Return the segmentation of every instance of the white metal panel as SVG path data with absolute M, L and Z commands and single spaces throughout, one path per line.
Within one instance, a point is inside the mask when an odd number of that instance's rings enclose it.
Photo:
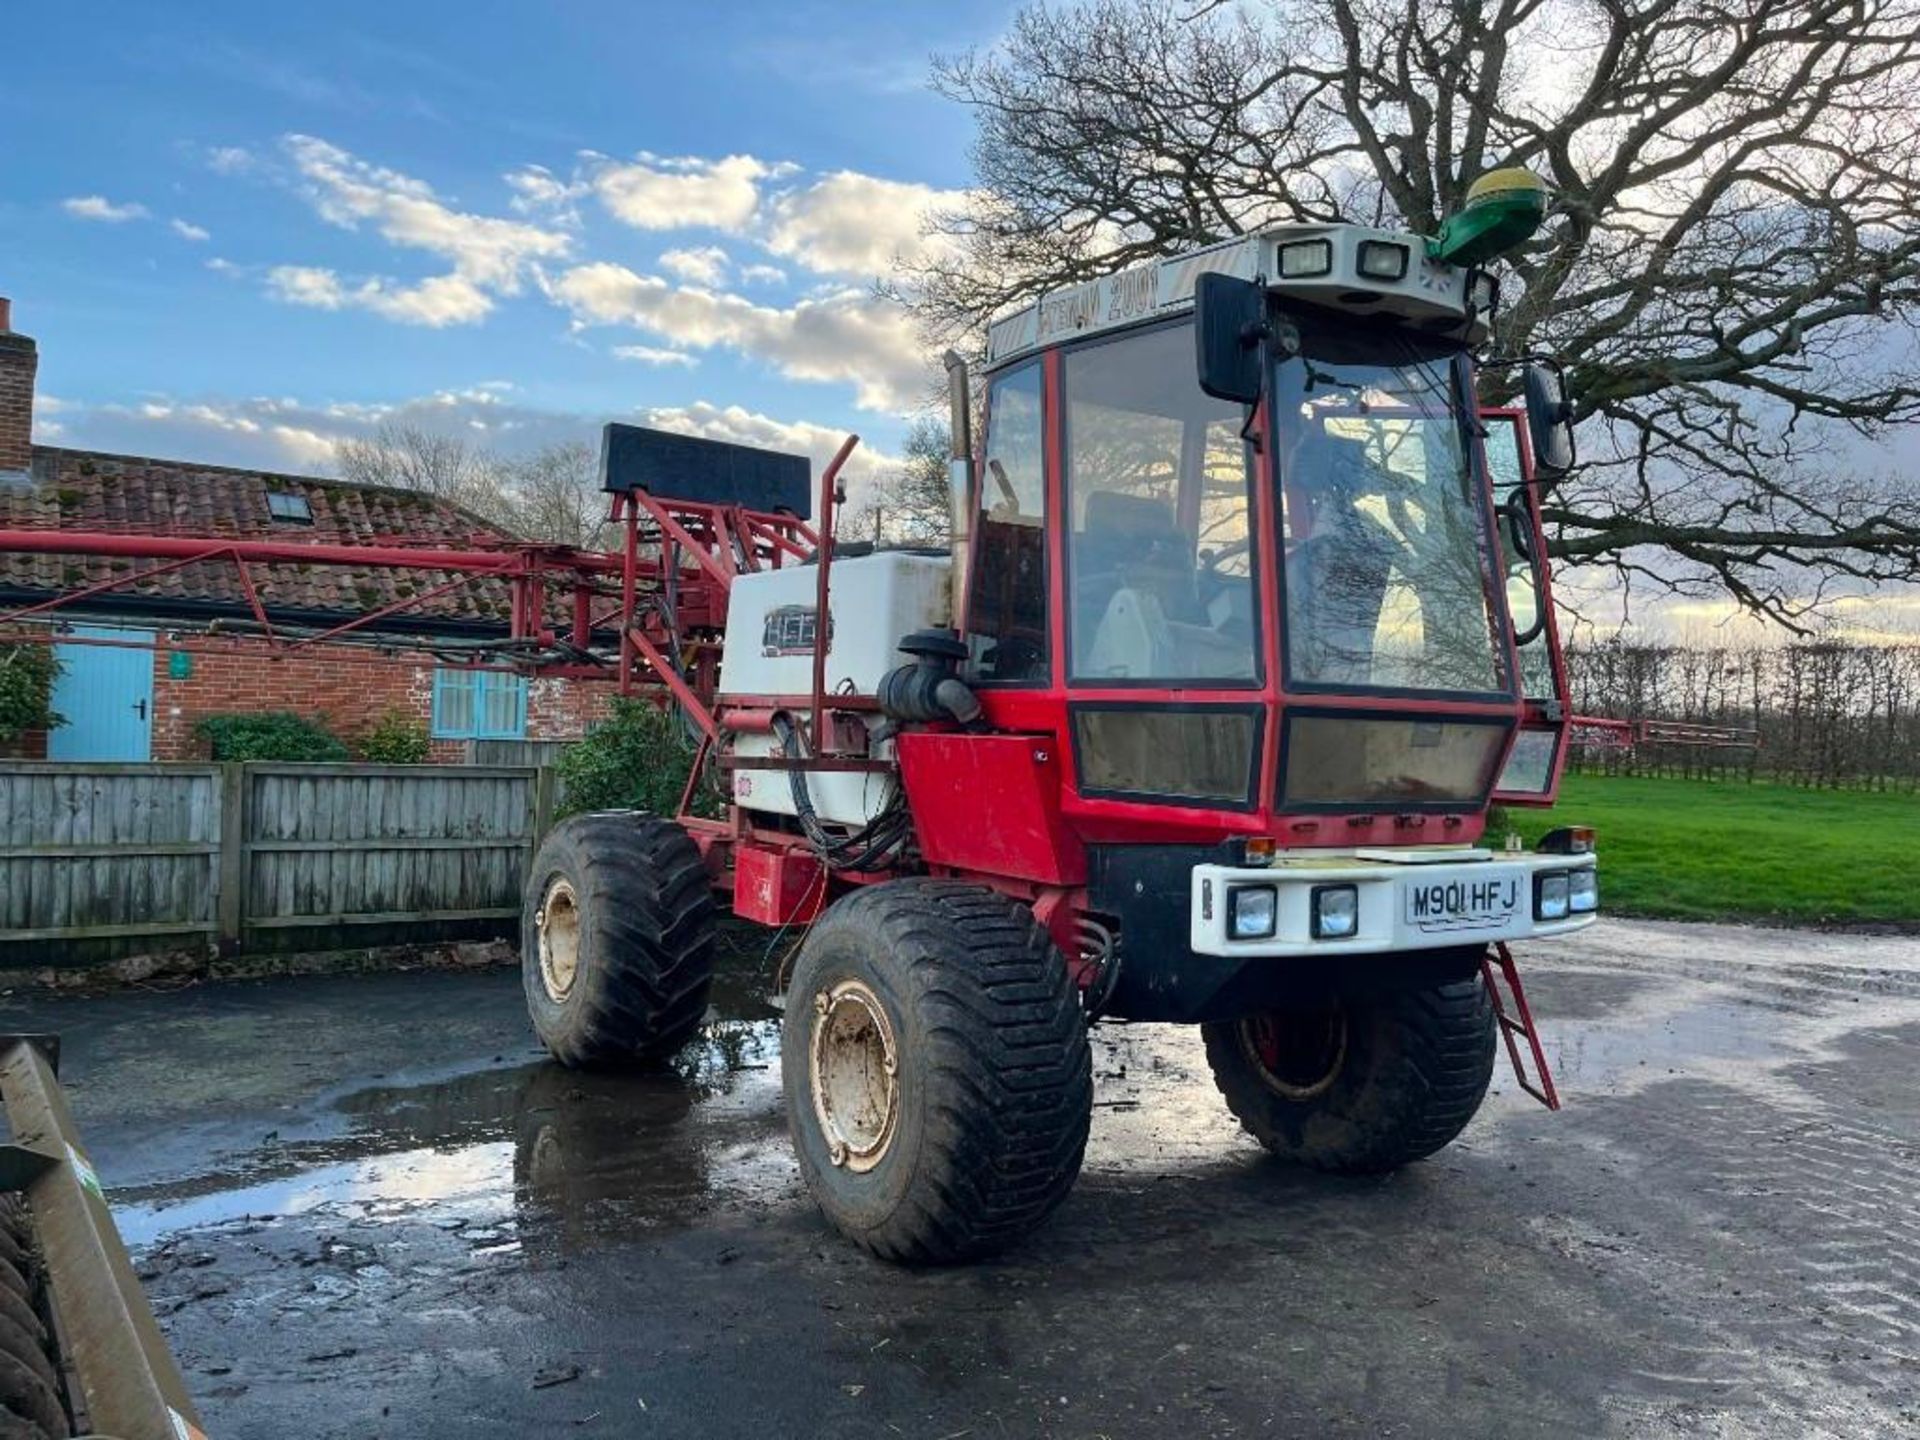
M 882 552 L 832 564 L 826 682 L 829 692 L 874 693 L 883 674 L 908 660 L 897 647 L 912 632 L 950 624 L 949 558 L 903 552 Z M 747 574 L 733 582 L 720 681 L 721 696 L 805 695 L 811 691 L 813 631 L 818 572 L 810 565 Z M 886 806 L 896 782 L 889 776 L 835 773 L 811 775 L 807 782 L 814 809 L 824 820 L 862 825 Z M 789 775 L 779 771 L 742 770 L 734 772 L 734 796 L 743 808 L 789 815 L 796 812 Z M 775 737 L 745 735 L 736 740 L 735 753 L 747 756 L 775 754 L 780 743 Z
M 1533 919 L 1533 877 L 1537 872 L 1593 869 L 1594 855 L 1559 856 L 1528 853 L 1449 865 L 1421 864 L 1412 866 L 1363 860 L 1353 854 L 1337 855 L 1320 864 L 1290 856 L 1271 868 L 1237 867 L 1207 864 L 1194 867 L 1190 887 L 1190 945 L 1195 954 L 1249 957 L 1296 957 L 1395 953 L 1563 935 L 1583 929 L 1597 917 L 1590 913 L 1551 923 Z M 1407 921 L 1405 899 L 1411 888 L 1458 881 L 1469 886 L 1510 880 L 1520 886 L 1519 906 L 1510 922 L 1482 928 L 1422 928 Z M 1269 939 L 1229 940 L 1225 894 L 1232 885 L 1275 885 L 1278 890 L 1276 934 Z M 1329 884 L 1355 885 L 1360 917 L 1356 934 L 1347 938 L 1313 939 L 1309 911 L 1313 888 Z
M 1467 323 L 1469 270 L 1426 259 L 1424 238 L 1407 233 L 1353 225 L 1301 224 L 1274 228 L 1256 235 L 1132 267 L 1098 279 L 1048 292 L 1031 304 L 995 320 L 989 327 L 988 364 L 995 367 L 1034 349 L 1191 310 L 1196 280 L 1204 273 L 1228 273 L 1244 279 L 1263 278 L 1272 293 L 1363 315 L 1390 315 L 1419 324 Z M 1278 246 L 1319 239 L 1330 242 L 1332 267 L 1324 277 L 1279 279 Z M 1369 240 L 1407 246 L 1410 258 L 1406 275 L 1397 281 L 1362 275 L 1358 268 L 1359 247 Z M 1477 342 L 1487 334 L 1486 316 L 1480 315 L 1463 337 Z

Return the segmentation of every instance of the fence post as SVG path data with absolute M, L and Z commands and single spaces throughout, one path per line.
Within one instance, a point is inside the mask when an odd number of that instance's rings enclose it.
M 217 941 L 220 952 L 224 955 L 237 954 L 242 944 L 245 912 L 246 860 L 246 805 L 247 774 L 244 762 L 223 762 L 220 766 L 220 846 L 217 859 Z
M 543 765 L 535 769 L 533 783 L 533 832 L 527 862 L 531 866 L 534 852 L 552 827 L 558 796 L 558 776 L 553 766 Z

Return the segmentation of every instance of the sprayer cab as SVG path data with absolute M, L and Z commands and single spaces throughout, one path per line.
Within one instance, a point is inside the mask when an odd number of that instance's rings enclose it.
M 1059 730 L 1074 760 L 1078 803 L 1109 799 L 1161 806 L 1159 819 L 1185 828 L 1261 832 L 1306 846 L 1474 839 L 1496 790 L 1550 799 L 1564 705 L 1538 528 L 1537 493 L 1570 459 L 1558 373 L 1540 366 L 1526 388 L 1548 391 L 1530 413 L 1479 407 L 1473 349 L 1487 334 L 1497 292 L 1490 274 L 1436 259 L 1418 237 L 1353 226 L 1293 226 L 1052 294 L 992 327 L 981 462 L 973 476 L 958 597 L 972 680 L 993 715 L 1028 721 L 1041 694 L 1063 707 Z

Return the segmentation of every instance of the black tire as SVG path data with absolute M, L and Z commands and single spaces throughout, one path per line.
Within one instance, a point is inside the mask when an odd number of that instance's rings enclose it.
M 39 1313 L 45 1301 L 43 1268 L 32 1243 L 25 1206 L 16 1195 L 0 1199 L 0 1235 L 5 1235 L 5 1257 L 0 1259 L 0 1440 L 62 1440 L 71 1433 L 61 1377 L 55 1364 L 49 1335 Z
M 1488 1088 L 1496 1055 L 1495 1019 L 1483 981 L 1477 976 L 1202 1026 L 1206 1050 L 1216 1084 L 1243 1127 L 1274 1155 L 1335 1173 L 1379 1173 L 1430 1156 L 1456 1138 L 1476 1112 Z
M 714 961 L 715 908 L 709 876 L 696 846 L 682 828 L 666 819 L 628 812 L 574 816 L 554 828 L 537 852 L 523 901 L 521 961 L 528 1010 L 537 1035 L 556 1060 L 573 1067 L 651 1064 L 667 1058 L 693 1035 L 706 1011 Z M 561 915 L 576 932 L 571 969 L 562 962 Z M 543 928 L 553 927 L 551 970 L 543 961 Z
M 903 879 L 859 890 L 833 905 L 814 926 L 803 947 L 789 987 L 782 1037 L 782 1068 L 789 1123 L 803 1178 L 835 1228 L 879 1257 L 904 1263 L 951 1263 L 998 1252 L 1033 1229 L 1065 1199 L 1079 1171 L 1089 1128 L 1092 1096 L 1090 1054 L 1079 999 L 1060 954 L 1026 907 L 982 887 L 942 880 Z M 845 1053 L 828 1042 L 852 1013 L 857 1024 L 870 1010 L 877 1003 L 889 1033 L 896 1078 L 873 1155 L 852 1156 L 828 1134 L 813 1080 L 816 1042 L 825 1054 Z

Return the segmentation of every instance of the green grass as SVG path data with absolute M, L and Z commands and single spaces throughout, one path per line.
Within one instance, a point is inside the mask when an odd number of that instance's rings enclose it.
M 1602 912 L 1699 920 L 1748 920 L 1807 925 L 1920 924 L 1920 796 L 1801 790 L 1787 786 L 1723 782 L 1569 776 L 1552 811 L 1510 809 L 1509 821 L 1530 843 L 1556 824 L 1590 824 L 1597 830 Z

